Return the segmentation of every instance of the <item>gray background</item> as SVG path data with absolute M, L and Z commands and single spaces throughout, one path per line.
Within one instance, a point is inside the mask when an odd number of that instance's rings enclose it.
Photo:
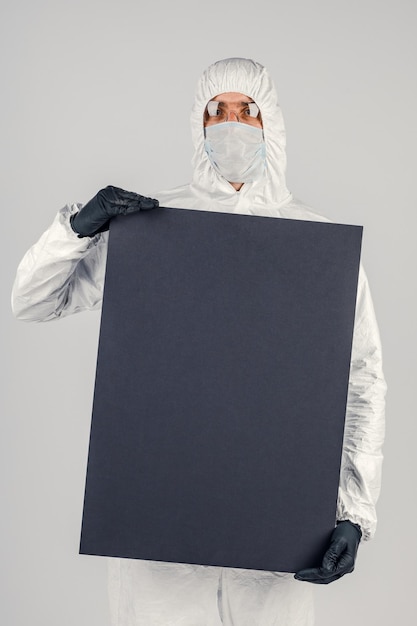
M 208 64 L 228 56 L 250 56 L 268 67 L 275 81 L 286 122 L 288 141 L 288 186 L 296 196 L 336 222 L 364 225 L 363 261 L 368 272 L 381 332 L 389 387 L 383 488 L 378 507 L 380 521 L 375 541 L 361 547 L 355 573 L 328 587 L 316 588 L 318 626 L 388 624 L 400 619 L 402 626 L 414 624 L 413 593 L 416 585 L 415 492 L 415 314 L 414 261 L 416 138 L 416 6 L 413 0 L 316 0 L 198 2 L 190 1 L 140 3 L 127 0 L 40 1 L 4 0 L 1 4 L 2 113 L 1 118 L 2 269 L 2 329 L 4 336 L 1 451 L 2 471 L 2 574 L 1 623 L 16 626 L 108 626 L 105 559 L 77 555 L 79 538 L 100 313 L 87 313 L 47 324 L 16 323 L 10 311 L 9 296 L 18 261 L 66 202 L 85 202 L 108 183 L 145 194 L 189 181 L 192 149 L 188 121 L 196 80 Z

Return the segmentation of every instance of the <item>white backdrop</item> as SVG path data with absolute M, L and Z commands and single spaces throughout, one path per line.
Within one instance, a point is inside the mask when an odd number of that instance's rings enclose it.
M 1 623 L 16 626 L 108 626 L 105 559 L 78 555 L 78 549 L 100 313 L 86 313 L 48 324 L 24 324 L 13 319 L 8 300 L 18 261 L 66 202 L 84 202 L 109 183 L 145 194 L 189 181 L 192 149 L 188 120 L 196 81 L 206 66 L 223 57 L 240 56 L 254 58 L 268 67 L 277 87 L 287 127 L 288 147 L 288 186 L 295 196 L 336 222 L 364 225 L 363 260 L 370 280 L 384 348 L 385 371 L 389 387 L 383 489 L 378 508 L 380 523 L 374 542 L 361 546 L 355 573 L 330 586 L 316 588 L 317 626 L 390 625 L 399 619 L 402 626 L 414 624 L 413 595 L 416 585 L 416 541 L 413 527 L 416 518 L 415 451 L 417 439 L 414 400 L 416 336 L 415 250 L 416 92 L 416 4 L 411 0 L 309 0 L 209 2 L 154 0 L 151 4 L 125 0 L 4 0 L 1 4 L 2 111 L 1 120 L 2 269 L 3 391 L 1 447 L 2 471 L 2 548 Z

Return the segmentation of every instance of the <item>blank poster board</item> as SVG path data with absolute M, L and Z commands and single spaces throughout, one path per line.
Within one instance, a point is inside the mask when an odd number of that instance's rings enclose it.
M 161 208 L 117 218 L 111 225 L 101 324 L 82 527 L 80 553 L 288 572 L 319 564 L 334 526 L 350 362 L 362 228 L 356 226 L 182 209 Z

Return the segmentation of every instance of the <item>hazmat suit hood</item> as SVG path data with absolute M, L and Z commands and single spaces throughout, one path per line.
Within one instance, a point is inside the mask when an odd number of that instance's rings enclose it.
M 205 70 L 197 84 L 191 116 L 191 129 L 194 148 L 194 154 L 192 159 L 193 175 L 191 184 L 182 186 L 169 191 L 155 194 L 162 206 L 181 207 L 195 209 L 234 212 L 262 215 L 275 215 L 278 209 L 289 203 L 292 197 L 286 186 L 285 178 L 286 162 L 285 145 L 286 141 L 284 124 L 274 85 L 266 68 L 259 63 L 246 58 L 229 58 L 214 63 Z M 230 183 L 215 170 L 210 161 L 204 147 L 204 113 L 207 103 L 216 96 L 226 92 L 238 92 L 250 97 L 255 101 L 261 112 L 264 134 L 266 158 L 266 168 L 261 178 L 253 182 L 244 184 L 238 193 Z

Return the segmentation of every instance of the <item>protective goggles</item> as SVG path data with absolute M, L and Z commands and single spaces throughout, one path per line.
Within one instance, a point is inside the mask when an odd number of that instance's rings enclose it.
M 227 121 L 230 113 L 233 112 L 239 121 L 253 120 L 258 118 L 260 111 L 258 105 L 254 102 L 243 102 L 231 110 L 221 102 L 218 102 L 213 100 L 208 102 L 206 109 L 206 114 L 209 119 L 218 122 Z

